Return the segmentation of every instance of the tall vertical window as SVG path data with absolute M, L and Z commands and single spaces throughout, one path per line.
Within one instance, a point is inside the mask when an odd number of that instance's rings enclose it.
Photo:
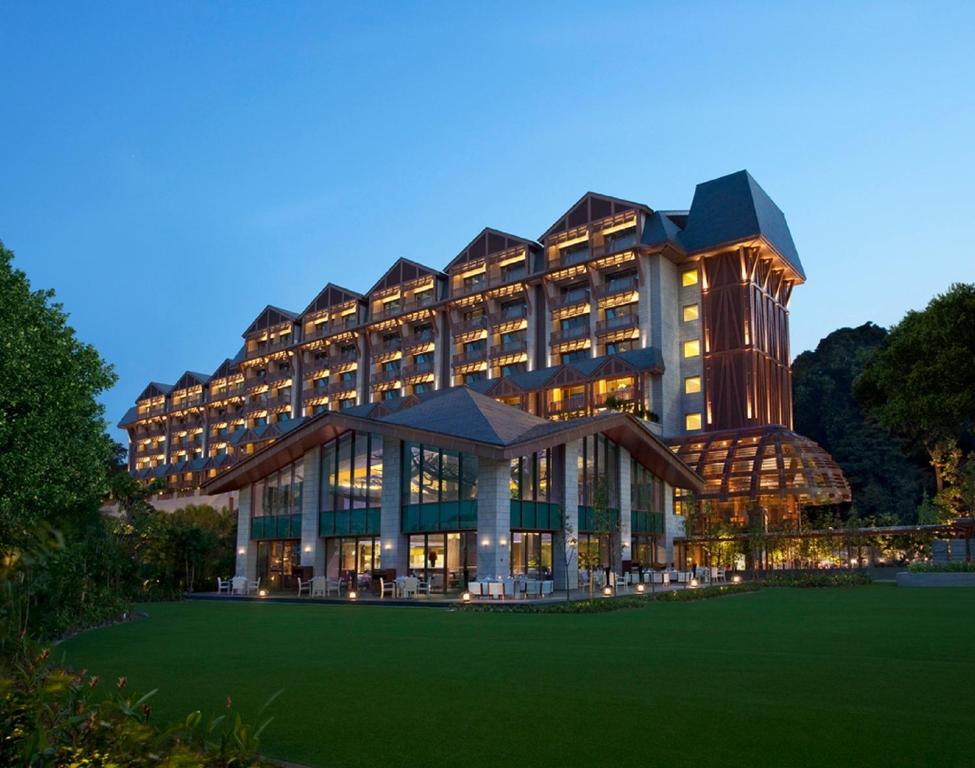
M 551 486 L 548 474 L 551 464 L 549 448 L 530 455 L 512 459 L 510 489 L 512 499 L 527 501 L 549 501 L 549 490 Z
M 381 436 L 363 432 L 348 432 L 325 445 L 322 450 L 322 474 L 320 510 L 330 511 L 372 507 L 379 507 L 381 503 L 383 444 Z
M 600 495 L 608 508 L 619 508 L 619 447 L 601 433 L 583 438 L 578 461 L 578 487 L 579 501 L 581 505 L 592 506 L 600 500 Z
M 252 517 L 258 517 L 276 515 L 296 514 L 301 512 L 303 489 L 303 463 L 299 461 L 271 474 L 256 483 L 253 488 L 252 503 Z
M 477 456 L 434 447 L 406 442 L 403 446 L 402 503 L 412 505 L 477 499 Z

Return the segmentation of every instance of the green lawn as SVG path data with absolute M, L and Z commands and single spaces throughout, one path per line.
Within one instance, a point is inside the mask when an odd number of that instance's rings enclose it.
M 196 708 L 219 711 L 227 695 L 254 711 L 273 691 L 284 688 L 263 742 L 267 754 L 315 766 L 662 766 L 906 766 L 975 764 L 975 589 L 907 589 L 873 586 L 842 589 L 777 589 L 693 603 L 659 603 L 641 609 L 594 615 L 464 613 L 433 609 L 186 602 L 145 606 L 149 619 L 87 633 L 62 645 L 69 662 L 109 678 L 124 674 L 137 690 L 158 688 L 153 717 L 174 718 Z

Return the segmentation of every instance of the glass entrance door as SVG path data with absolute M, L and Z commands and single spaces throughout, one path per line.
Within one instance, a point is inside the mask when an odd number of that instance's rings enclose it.
M 409 557 L 409 566 L 412 573 L 422 578 L 429 583 L 431 591 L 440 593 L 461 590 L 476 574 L 476 532 L 459 532 L 428 534 L 415 534 L 410 536 Z

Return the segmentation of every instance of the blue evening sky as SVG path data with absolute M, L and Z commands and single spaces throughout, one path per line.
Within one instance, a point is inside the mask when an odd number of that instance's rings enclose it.
M 888 325 L 955 281 L 975 281 L 974 194 L 975 3 L 649 3 L 297 3 L 43 2 L 1 0 L 0 17 L 0 237 L 37 287 L 54 287 L 78 332 L 116 366 L 120 383 L 103 398 L 113 424 L 150 379 L 171 383 L 186 369 L 209 372 L 241 346 L 240 333 L 267 302 L 300 311 L 328 280 L 365 291 L 399 255 L 441 268 L 485 225 L 535 238 L 587 189 L 667 208 L 687 208 L 696 183 L 746 167 L 785 212 L 809 277 L 791 305 L 792 354 L 812 347 L 830 330 L 871 320 Z

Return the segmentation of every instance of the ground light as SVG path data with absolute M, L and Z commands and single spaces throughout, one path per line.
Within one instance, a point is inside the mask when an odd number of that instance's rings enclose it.
M 645 592 L 645 584 L 641 582 L 636 585 L 636 592 L 640 594 L 646 593 Z
M 607 586 L 603 588 L 603 593 L 604 597 L 611 597 L 613 593 L 612 587 L 608 586 Z
M 466 591 L 462 593 L 461 598 L 463 603 L 467 604 L 471 602 L 471 593 Z
M 355 591 L 351 591 L 348 593 L 348 597 L 350 601 L 355 602 L 357 599 L 357 592 Z
M 258 593 L 259 597 L 264 598 L 268 597 L 268 591 L 265 589 L 261 589 Z
M 695 588 L 699 586 L 699 582 L 697 578 L 692 578 L 689 583 L 690 588 Z
M 732 578 L 732 582 L 736 584 L 741 583 L 742 579 L 741 575 L 735 574 Z

